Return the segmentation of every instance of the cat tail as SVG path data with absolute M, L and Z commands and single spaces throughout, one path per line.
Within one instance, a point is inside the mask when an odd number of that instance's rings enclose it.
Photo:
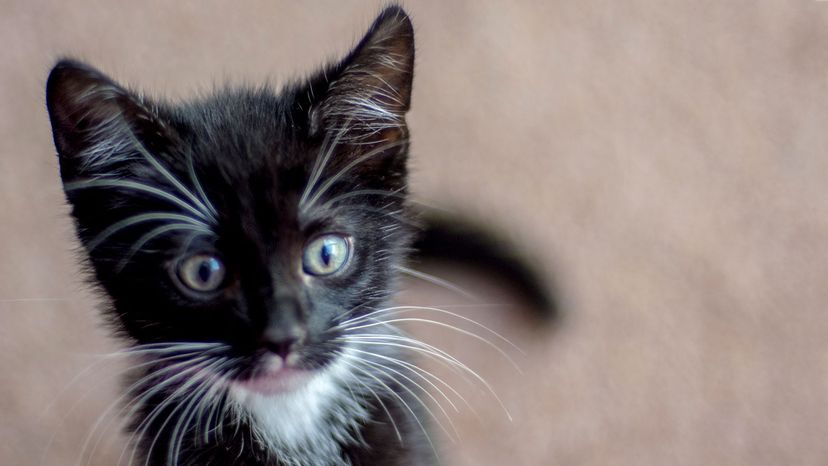
M 432 263 L 450 263 L 468 267 L 486 274 L 514 291 L 533 313 L 533 317 L 543 321 L 555 320 L 559 311 L 550 277 L 544 275 L 536 265 L 514 243 L 507 240 L 500 235 L 490 226 L 474 220 L 445 214 L 429 209 L 420 209 L 419 217 L 421 229 L 413 244 L 414 250 L 410 260 L 417 264 Z

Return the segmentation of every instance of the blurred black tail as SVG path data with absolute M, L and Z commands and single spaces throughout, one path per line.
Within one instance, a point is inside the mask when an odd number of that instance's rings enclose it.
M 428 212 L 421 216 L 423 228 L 415 242 L 413 258 L 416 262 L 439 261 L 448 261 L 472 267 L 492 276 L 513 289 L 536 313 L 536 317 L 545 320 L 552 320 L 557 316 L 558 307 L 547 277 L 542 277 L 537 269 L 519 252 L 519 248 L 500 237 L 488 228 L 475 222 Z

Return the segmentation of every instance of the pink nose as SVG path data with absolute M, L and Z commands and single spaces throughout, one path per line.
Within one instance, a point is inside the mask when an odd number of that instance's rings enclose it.
M 301 345 L 306 335 L 306 331 L 302 326 L 294 325 L 286 329 L 278 326 L 272 326 L 266 330 L 262 336 L 262 346 L 269 351 L 285 359 L 294 350 Z

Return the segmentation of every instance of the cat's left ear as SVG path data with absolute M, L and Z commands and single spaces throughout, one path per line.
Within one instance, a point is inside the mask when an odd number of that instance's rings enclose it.
M 307 103 L 310 135 L 319 134 L 320 130 L 335 134 L 341 133 L 346 141 L 365 143 L 394 141 L 406 136 L 405 115 L 410 107 L 414 61 L 414 34 L 411 22 L 406 13 L 398 6 L 392 6 L 385 9 L 376 19 L 366 34 L 350 54 L 338 64 L 322 73 L 310 83 L 311 92 L 307 93 L 311 101 Z

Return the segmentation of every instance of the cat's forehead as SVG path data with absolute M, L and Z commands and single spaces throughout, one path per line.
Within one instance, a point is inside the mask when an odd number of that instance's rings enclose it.
M 199 171 L 214 172 L 214 176 L 223 177 L 230 183 L 256 182 L 261 185 L 265 181 L 281 184 L 295 184 L 296 178 L 306 178 L 319 142 L 305 136 L 302 126 L 296 119 L 292 95 L 278 94 L 267 88 L 252 89 L 232 88 L 217 92 L 210 96 L 177 107 L 172 113 L 175 127 L 180 134 L 179 151 L 190 157 Z
M 258 144 L 287 144 L 294 141 L 297 133 L 297 124 L 291 112 L 291 96 L 279 95 L 266 88 L 260 89 L 235 88 L 219 91 L 208 97 L 196 100 L 178 107 L 174 112 L 173 116 L 181 131 L 187 133 L 189 143 L 204 146 L 214 145 L 229 148 L 243 149 Z

